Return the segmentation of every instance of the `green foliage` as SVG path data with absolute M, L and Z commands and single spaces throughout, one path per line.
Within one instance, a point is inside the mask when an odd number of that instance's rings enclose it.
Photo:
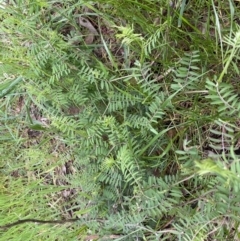
M 228 117 L 230 117 L 236 115 L 237 115 L 238 117 L 240 108 L 238 95 L 239 94 L 235 93 L 234 86 L 230 84 L 226 83 L 221 83 L 210 81 L 209 78 L 206 82 L 206 87 L 208 90 L 208 94 L 207 98 L 211 99 L 211 103 L 217 107 L 217 110 L 220 116 L 226 115 L 226 112 L 228 112 Z
M 59 223 L 53 227 L 51 223 L 45 224 L 27 222 L 7 229 L 0 228 L 1 240 L 110 240 L 239 240 L 239 175 L 240 169 L 238 152 L 239 138 L 239 109 L 237 56 L 239 45 L 239 28 L 233 23 L 235 7 L 219 1 L 193 2 L 151 1 L 79 1 L 69 0 L 65 1 L 11 1 L 0 9 L 1 18 L 0 35 L 0 130 L 2 134 L 0 138 L 0 178 L 1 226 L 23 219 L 58 220 L 70 220 L 77 218 L 76 222 Z M 232 19 L 230 27 L 218 16 L 218 10 Z M 204 33 L 216 27 L 218 35 Z M 79 17 L 85 18 L 86 27 L 79 23 Z M 221 37 L 221 23 L 226 28 L 223 32 L 227 37 Z M 90 36 L 92 40 L 85 40 Z
M 199 51 L 195 51 L 191 53 L 185 53 L 183 57 L 181 59 L 179 65 L 181 66 L 176 69 L 176 78 L 174 78 L 174 82 L 177 84 L 173 84 L 172 83 L 171 88 L 176 91 L 185 89 L 188 90 L 195 90 L 196 88 L 196 82 L 198 82 L 201 77 L 200 73 L 196 72 L 200 69 L 197 65 L 200 60 L 199 59 Z

